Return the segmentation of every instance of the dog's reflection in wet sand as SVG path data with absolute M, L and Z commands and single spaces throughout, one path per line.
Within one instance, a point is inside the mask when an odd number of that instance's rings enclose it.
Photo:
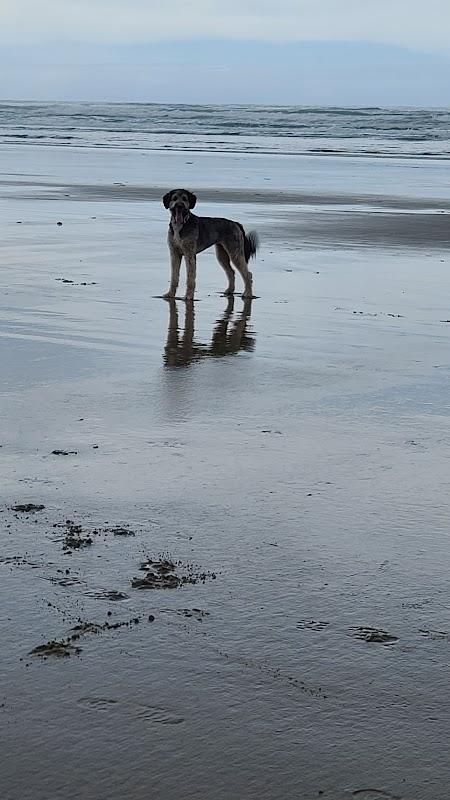
M 184 329 L 180 331 L 177 302 L 172 299 L 168 300 L 169 310 L 169 317 L 167 341 L 164 352 L 164 362 L 167 367 L 183 367 L 205 358 L 225 356 L 235 354 L 242 350 L 253 351 L 255 343 L 254 337 L 250 336 L 247 329 L 251 314 L 252 299 L 245 300 L 242 310 L 234 316 L 235 298 L 230 296 L 225 311 L 217 321 L 213 331 L 210 344 L 205 344 L 195 340 L 195 317 L 194 302 L 186 301 L 181 304 L 185 309 Z

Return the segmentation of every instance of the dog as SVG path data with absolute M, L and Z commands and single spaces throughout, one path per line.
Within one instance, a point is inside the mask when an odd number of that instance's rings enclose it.
M 229 284 L 224 294 L 233 296 L 235 289 L 235 275 L 233 266 L 238 270 L 244 282 L 243 298 L 253 298 L 253 277 L 248 268 L 249 259 L 255 256 L 258 248 L 258 238 L 255 232 L 246 233 L 241 224 L 227 219 L 195 216 L 192 212 L 197 200 L 196 195 L 186 189 L 174 189 L 165 194 L 163 198 L 164 207 L 170 210 L 171 216 L 168 234 L 168 242 L 171 266 L 171 275 L 169 291 L 163 296 L 167 299 L 175 297 L 178 288 L 181 260 L 184 255 L 187 271 L 186 300 L 193 300 L 195 291 L 196 277 L 196 255 L 214 245 L 218 262 L 225 271 Z

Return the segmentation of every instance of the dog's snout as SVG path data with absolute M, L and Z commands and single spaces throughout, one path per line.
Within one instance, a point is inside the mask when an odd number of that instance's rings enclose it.
M 189 214 L 189 212 L 184 203 L 180 200 L 176 200 L 173 204 L 171 210 L 173 220 L 176 225 L 180 226 L 184 224 Z

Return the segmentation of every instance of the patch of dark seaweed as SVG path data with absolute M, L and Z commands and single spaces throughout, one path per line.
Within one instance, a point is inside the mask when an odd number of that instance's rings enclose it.
M 93 544 L 93 539 L 89 535 L 84 537 L 78 534 L 69 533 L 64 537 L 63 544 L 63 550 L 68 551 L 72 551 L 88 547 Z
M 109 527 L 103 529 L 105 533 L 111 533 L 115 536 L 125 536 L 123 537 L 131 536 L 135 536 L 135 533 L 136 532 L 125 526 L 114 526 L 113 527 Z
M 177 576 L 172 574 L 168 575 L 159 575 L 149 572 L 144 578 L 134 578 L 131 582 L 132 587 L 138 589 L 170 589 L 177 588 L 182 585 L 182 579 Z
M 135 617 L 131 619 L 123 621 L 111 622 L 106 621 L 102 623 L 97 623 L 89 621 L 85 621 L 79 620 L 78 624 L 71 629 L 72 634 L 67 641 L 75 640 L 87 634 L 93 633 L 94 634 L 98 634 L 104 631 L 115 630 L 125 627 L 130 627 L 140 623 L 140 617 Z
M 146 572 L 145 577 L 134 577 L 131 583 L 132 587 L 138 589 L 174 589 L 189 584 L 205 583 L 207 579 L 216 579 L 216 574 L 212 572 L 200 571 L 200 568 L 191 564 L 185 564 L 180 561 L 175 562 L 166 558 L 161 558 L 157 560 L 149 559 L 140 565 L 140 570 Z
M 170 560 L 166 559 L 153 560 L 149 559 L 145 562 L 141 563 L 139 569 L 143 571 L 155 571 L 160 574 L 164 574 L 173 573 L 176 568 L 176 564 Z
M 59 641 L 55 640 L 50 641 L 34 648 L 29 652 L 29 655 L 33 655 L 45 658 L 51 656 L 59 658 L 65 657 L 69 657 L 72 655 L 77 655 L 81 652 L 81 648 L 73 646 L 67 641 L 63 640 Z
M 79 618 L 77 624 L 71 628 L 68 636 L 60 640 L 51 640 L 44 644 L 40 645 L 32 649 L 28 655 L 34 655 L 42 657 L 46 659 L 48 656 L 65 657 L 73 655 L 77 655 L 83 650 L 72 643 L 79 641 L 83 637 L 92 634 L 97 635 L 107 631 L 113 631 L 122 628 L 131 628 L 141 623 L 141 617 L 135 617 L 130 619 L 120 621 L 99 623 Z M 154 622 L 154 615 L 149 615 L 148 622 Z
M 41 511 L 46 507 L 42 504 L 26 503 L 28 504 L 19 504 L 11 507 L 13 511 L 21 513 L 31 513 Z
M 62 525 L 55 523 L 54 527 L 66 527 L 67 532 L 63 539 L 63 550 L 70 552 L 91 546 L 94 543 L 91 535 L 82 536 L 83 530 L 81 525 L 76 523 L 69 519 Z

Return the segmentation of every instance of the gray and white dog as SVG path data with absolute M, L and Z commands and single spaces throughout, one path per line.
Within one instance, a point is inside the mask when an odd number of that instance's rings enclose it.
M 241 223 L 222 218 L 198 217 L 192 213 L 197 199 L 193 193 L 184 189 L 173 189 L 163 196 L 163 204 L 171 213 L 168 237 L 171 265 L 171 277 L 169 290 L 163 297 L 174 298 L 178 288 L 181 260 L 184 255 L 187 271 L 186 300 L 193 300 L 195 291 L 196 273 L 196 255 L 214 245 L 217 259 L 227 275 L 228 286 L 224 293 L 231 296 L 235 290 L 235 274 L 233 266 L 238 270 L 244 282 L 243 298 L 251 298 L 253 294 L 253 279 L 248 267 L 248 260 L 256 255 L 258 244 L 257 234 L 253 232 L 246 233 Z

